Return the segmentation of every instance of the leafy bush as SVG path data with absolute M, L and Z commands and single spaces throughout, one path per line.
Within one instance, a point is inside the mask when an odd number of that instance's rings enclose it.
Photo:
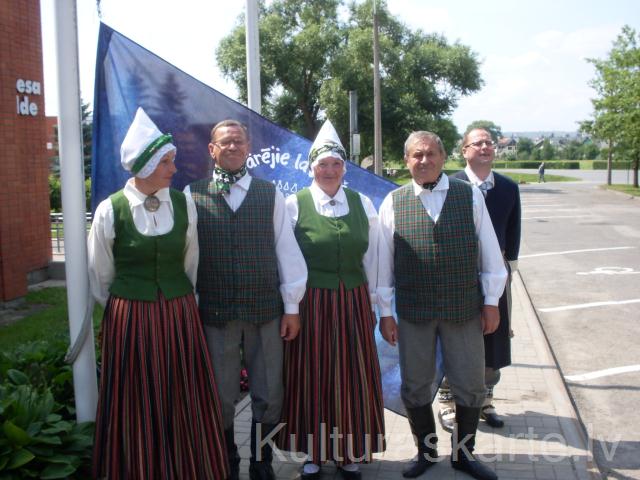
M 632 163 L 629 161 L 612 161 L 612 169 L 621 170 L 627 170 L 632 168 Z M 607 170 L 607 160 L 593 160 L 593 169 L 598 169 Z
M 94 426 L 93 422 L 78 424 L 73 417 L 75 411 L 74 404 L 71 367 L 64 362 L 66 343 L 62 339 L 27 343 L 10 352 L 3 352 L 0 356 L 0 445 L 0 480 L 36 478 L 47 479 L 67 478 L 72 479 L 89 478 Z

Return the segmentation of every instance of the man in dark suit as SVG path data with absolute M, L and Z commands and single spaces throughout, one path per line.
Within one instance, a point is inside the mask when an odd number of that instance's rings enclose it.
M 499 302 L 500 322 L 498 329 L 493 333 L 484 336 L 485 350 L 485 378 L 486 396 L 481 412 L 481 418 L 494 428 L 501 428 L 505 422 L 497 415 L 493 402 L 493 389 L 500 379 L 500 368 L 511 365 L 510 342 L 511 333 L 510 324 L 510 288 L 511 272 L 516 270 L 520 243 L 521 227 L 521 214 L 519 190 L 518 185 L 507 177 L 492 171 L 492 164 L 495 157 L 495 144 L 489 132 L 483 129 L 472 129 L 465 134 L 462 143 L 462 152 L 467 164 L 465 170 L 455 173 L 453 177 L 468 181 L 476 186 L 483 192 L 487 208 L 505 260 L 508 265 L 509 277 L 505 290 Z M 452 431 L 455 418 L 455 412 L 446 380 L 440 389 L 439 396 L 441 407 L 439 417 L 445 430 Z

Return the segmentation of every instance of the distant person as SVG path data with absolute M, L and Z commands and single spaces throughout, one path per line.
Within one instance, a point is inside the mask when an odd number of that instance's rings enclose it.
M 384 451 L 384 410 L 380 372 L 374 333 L 376 321 L 372 306 L 377 280 L 378 215 L 374 206 L 369 198 L 342 185 L 346 167 L 346 153 L 332 124 L 328 120 L 323 126 L 310 150 L 309 157 L 313 179 L 312 185 L 287 198 L 287 207 L 295 225 L 295 234 L 306 261 L 309 274 L 306 293 L 301 304 L 301 334 L 285 346 L 285 399 L 283 409 L 284 428 L 280 432 L 278 444 L 284 450 L 305 452 L 309 457 L 299 477 L 304 480 L 320 478 L 320 463 L 333 460 L 345 480 L 359 480 L 362 475 L 357 462 L 370 462 L 374 453 Z
M 409 463 L 402 474 L 406 478 L 417 478 L 438 461 L 436 427 L 433 413 L 431 387 L 436 377 L 436 340 L 440 338 L 444 364 L 456 404 L 456 427 L 452 440 L 451 466 L 478 479 L 492 480 L 497 478 L 494 472 L 474 457 L 475 436 L 485 395 L 484 376 L 484 348 L 483 335 L 493 333 L 500 323 L 498 301 L 504 290 L 507 274 L 496 236 L 480 190 L 461 180 L 447 177 L 442 171 L 446 155 L 441 139 L 432 132 L 412 132 L 405 142 L 404 157 L 413 181 L 391 192 L 384 200 L 380 208 L 380 227 L 378 285 L 377 293 L 381 318 L 380 331 L 384 339 L 392 345 L 399 344 L 401 395 L 418 449 L 417 458 Z M 394 320 L 391 306 L 394 292 L 399 323 Z
M 213 371 L 194 293 L 198 259 L 198 245 L 195 204 L 182 193 L 169 187 L 176 170 L 174 163 L 176 152 L 170 135 L 163 135 L 140 107 L 121 145 L 121 164 L 134 175 L 121 190 L 99 204 L 88 238 L 88 260 L 91 289 L 94 296 L 105 308 L 102 324 L 102 365 L 93 462 L 93 478 L 130 480 L 137 479 L 224 479 L 228 473 L 223 424 Z
M 495 156 L 495 146 L 488 131 L 481 129 L 472 129 L 463 136 L 462 147 L 462 154 L 466 161 L 465 170 L 454 174 L 453 177 L 468 181 L 479 188 L 485 196 L 485 201 L 509 274 L 506 287 L 499 301 L 500 323 L 496 332 L 484 336 L 485 354 L 485 383 L 486 391 L 485 398 L 481 411 L 481 418 L 493 428 L 502 428 L 504 423 L 497 413 L 493 404 L 493 390 L 500 379 L 500 369 L 511 364 L 511 352 L 510 341 L 511 333 L 510 322 L 511 298 L 510 291 L 511 273 L 516 270 L 520 244 L 521 226 L 521 215 L 520 198 L 518 185 L 509 178 L 492 170 L 492 166 Z M 453 431 L 455 419 L 455 412 L 452 395 L 447 381 L 443 381 L 439 394 L 440 411 L 439 416 L 443 428 L 447 431 Z
M 271 182 L 251 177 L 245 165 L 250 151 L 250 137 L 246 127 L 238 121 L 229 119 L 215 124 L 210 135 L 209 152 L 214 165 L 212 177 L 196 181 L 185 189 L 195 202 L 198 214 L 198 234 L 200 242 L 200 256 L 197 285 L 200 313 L 204 324 L 220 397 L 232 480 L 239 479 L 240 458 L 234 439 L 235 404 L 240 393 L 241 351 L 248 371 L 252 413 L 249 474 L 250 480 L 275 480 L 272 463 L 271 433 L 280 419 L 283 397 L 282 365 L 283 361 L 283 343 L 293 340 L 298 334 L 300 327 L 298 311 L 307 284 L 307 267 L 295 238 L 283 195 Z
M 539 165 L 538 170 L 538 177 L 539 175 L 538 183 L 542 183 L 540 182 L 546 183 L 545 180 L 545 163 L 543 162 Z

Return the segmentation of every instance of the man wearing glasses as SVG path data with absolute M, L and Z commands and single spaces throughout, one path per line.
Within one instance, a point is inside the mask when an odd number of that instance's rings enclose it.
M 521 217 L 520 198 L 518 185 L 507 177 L 492 171 L 492 164 L 495 157 L 495 145 L 489 132 L 483 129 L 472 129 L 465 134 L 462 143 L 462 153 L 467 163 L 465 170 L 455 173 L 454 177 L 467 181 L 478 187 L 485 197 L 485 201 L 509 274 L 506 287 L 499 301 L 500 323 L 496 332 L 484 336 L 485 354 L 485 381 L 486 393 L 480 416 L 492 428 L 503 428 L 504 422 L 498 415 L 493 404 L 493 390 L 500 378 L 500 369 L 511 364 L 510 339 L 511 335 L 510 322 L 511 298 L 510 291 L 511 273 L 516 270 L 520 243 L 521 227 Z M 440 410 L 439 417 L 444 429 L 451 432 L 454 426 L 455 412 L 448 384 L 445 379 L 439 393 Z
M 417 478 L 438 461 L 435 422 L 431 404 L 433 399 L 431 386 L 435 379 L 436 339 L 440 338 L 445 369 L 449 376 L 456 403 L 456 429 L 452 438 L 451 466 L 481 480 L 497 479 L 495 473 L 476 459 L 473 454 L 480 411 L 485 395 L 483 368 L 484 349 L 483 334 L 494 332 L 499 323 L 498 299 L 503 292 L 507 274 L 481 191 L 463 181 L 448 177 L 442 173 L 446 155 L 441 139 L 431 132 L 412 132 L 405 143 L 405 159 L 413 181 L 391 192 L 385 199 L 380 208 L 379 264 L 377 293 L 381 318 L 380 329 L 383 338 L 392 345 L 399 344 L 401 380 L 401 396 L 406 409 L 411 430 L 417 442 L 418 455 L 402 473 L 405 478 Z M 398 324 L 392 315 L 392 300 L 395 293 Z
M 235 403 L 240 393 L 241 347 L 248 372 L 252 409 L 251 454 L 249 475 L 252 480 L 274 480 L 270 435 L 280 418 L 283 396 L 282 370 L 283 358 L 283 342 L 296 338 L 300 328 L 298 306 L 305 292 L 307 277 L 306 264 L 294 236 L 282 193 L 270 182 L 250 177 L 245 165 L 250 151 L 248 129 L 236 120 L 225 120 L 212 127 L 209 151 L 214 163 L 213 176 L 194 182 L 184 190 L 193 197 L 197 208 L 200 254 L 197 284 L 200 314 L 204 324 L 222 409 L 228 457 L 231 469 L 230 480 L 238 479 L 240 459 L 234 440 Z

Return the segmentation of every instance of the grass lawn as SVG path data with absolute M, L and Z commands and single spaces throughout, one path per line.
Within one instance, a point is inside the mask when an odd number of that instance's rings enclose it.
M 7 325 L 0 326 L 0 351 L 7 351 L 22 343 L 41 340 L 49 340 L 55 338 L 64 338 L 68 343 L 69 331 L 66 289 L 62 287 L 53 287 L 27 293 L 25 304 L 17 308 L 12 313 L 18 314 L 25 313 L 24 317 L 18 320 L 13 321 Z M 102 307 L 97 306 L 94 311 L 94 327 L 99 324 L 103 312 Z
M 519 173 L 505 172 L 500 171 L 498 172 L 514 180 L 515 182 L 520 184 L 525 183 L 538 183 L 538 174 Z M 545 182 L 581 181 L 579 178 L 557 175 L 545 174 Z
M 605 188 L 617 191 L 631 195 L 636 196 L 640 196 L 640 188 L 633 187 L 632 185 L 622 184 L 617 184 L 613 185 L 604 185 L 603 188 Z

